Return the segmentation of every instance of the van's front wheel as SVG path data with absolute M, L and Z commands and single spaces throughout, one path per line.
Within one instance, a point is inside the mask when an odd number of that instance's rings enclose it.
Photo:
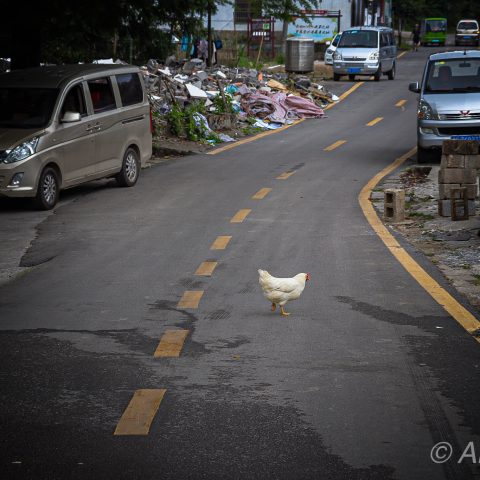
M 374 75 L 374 79 L 376 82 L 380 81 L 382 72 L 381 71 L 381 67 L 379 67 L 379 68 L 375 74 Z
M 139 155 L 137 151 L 133 148 L 129 147 L 125 152 L 122 164 L 122 169 L 115 177 L 118 184 L 123 187 L 130 187 L 136 184 L 139 176 L 140 170 L 140 164 Z
M 36 195 L 34 199 L 34 206 L 40 210 L 49 210 L 53 208 L 58 201 L 59 195 L 59 179 L 57 171 L 51 167 L 47 167 L 41 172 Z
M 394 80 L 396 71 L 396 67 L 395 63 L 393 63 L 392 68 L 388 73 L 387 71 L 387 76 L 389 80 Z

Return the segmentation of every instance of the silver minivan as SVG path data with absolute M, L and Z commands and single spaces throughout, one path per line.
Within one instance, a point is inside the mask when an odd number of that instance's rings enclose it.
M 114 177 L 121 186 L 133 186 L 137 181 L 141 167 L 152 155 L 152 127 L 149 104 L 140 68 L 128 65 L 111 65 L 79 64 L 77 65 L 51 66 L 14 71 L 0 75 L 0 195 L 11 197 L 33 197 L 36 206 L 41 209 L 52 209 L 57 202 L 60 190 L 75 186 L 81 183 L 105 177 Z
M 357 75 L 366 76 L 374 76 L 375 81 L 379 81 L 382 75 L 386 75 L 391 80 L 395 78 L 397 48 L 395 42 L 394 34 L 392 29 L 385 27 L 364 26 L 360 27 L 355 27 L 344 30 L 333 56 L 333 80 L 338 81 L 341 76 L 348 75 L 350 80 L 354 80 Z
M 469 139 L 480 140 L 480 51 L 470 50 L 432 54 L 426 62 L 422 82 L 410 83 L 409 90 L 419 94 L 417 114 L 417 156 L 419 162 L 428 161 L 432 159 L 430 154 L 435 151 L 439 152 L 444 140 L 455 139 Z

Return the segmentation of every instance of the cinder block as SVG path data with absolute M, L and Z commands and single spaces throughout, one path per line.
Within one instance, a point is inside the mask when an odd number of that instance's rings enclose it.
M 388 221 L 396 222 L 401 222 L 405 220 L 405 191 L 402 189 L 395 189 L 384 189 L 384 219 Z
M 480 169 L 480 155 L 465 155 L 465 168 L 478 169 Z
M 438 203 L 438 212 L 440 216 L 447 217 L 451 217 L 451 200 L 439 200 Z M 468 200 L 468 212 L 470 216 L 476 215 L 475 214 L 475 201 L 473 200 Z
M 439 183 L 443 183 L 445 184 L 449 183 L 458 184 L 472 184 L 476 183 L 477 174 L 475 169 L 449 168 L 445 169 L 440 169 L 438 179 Z
M 450 154 L 448 155 L 442 155 L 441 162 L 440 166 L 442 167 L 440 168 L 465 168 L 465 155 L 454 154 Z
M 474 155 L 478 155 L 480 143 L 475 140 L 445 140 L 442 145 L 442 153 L 446 155 L 451 154 Z
M 478 194 L 478 188 L 477 184 L 439 184 L 439 199 L 451 199 L 451 190 L 456 188 L 465 187 L 467 190 L 466 194 L 468 199 L 472 199 L 473 200 L 477 198 Z M 460 198 L 460 194 L 456 193 L 455 198 Z

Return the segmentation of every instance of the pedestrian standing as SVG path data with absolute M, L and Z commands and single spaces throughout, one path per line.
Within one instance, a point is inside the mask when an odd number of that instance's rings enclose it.
M 412 32 L 413 46 L 414 51 L 418 51 L 418 47 L 420 43 L 420 29 L 419 24 L 415 24 L 415 26 Z

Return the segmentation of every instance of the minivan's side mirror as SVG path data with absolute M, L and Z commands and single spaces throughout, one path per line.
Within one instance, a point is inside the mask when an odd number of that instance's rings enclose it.
M 420 91 L 420 89 L 419 82 L 412 82 L 414 83 L 410 83 L 408 89 L 409 87 L 409 90 L 415 93 L 419 93 Z
M 330 41 L 326 41 L 325 43 L 327 47 L 331 45 L 331 42 Z
M 81 120 L 81 114 L 77 112 L 66 111 L 61 119 L 61 122 L 64 123 L 68 123 L 77 122 Z

